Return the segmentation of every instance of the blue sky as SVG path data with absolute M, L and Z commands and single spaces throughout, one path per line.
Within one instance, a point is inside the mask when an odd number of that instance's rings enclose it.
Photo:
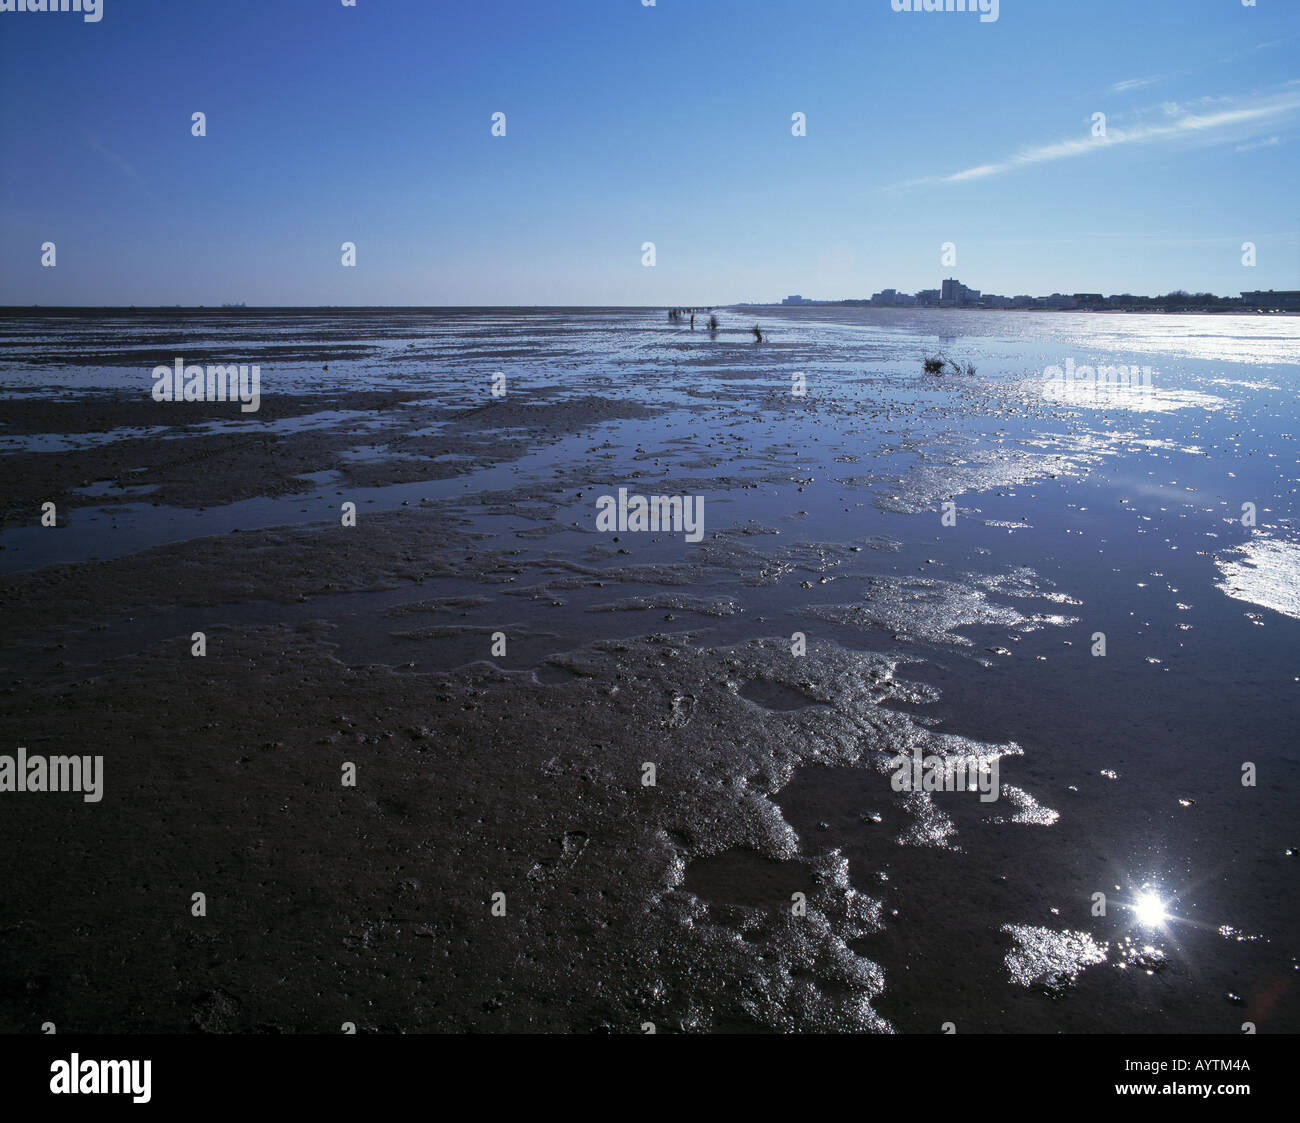
M 887 285 L 911 292 L 953 274 L 975 288 L 998 293 L 1215 291 L 1300 286 L 1300 2 L 1219 0 L 1001 0 L 996 22 L 968 13 L 893 12 L 890 0 L 557 0 L 242 0 L 106 0 L 99 23 L 73 13 L 0 12 L 0 304 L 721 304 L 750 299 L 863 297 Z M 41 267 L 41 243 L 57 244 L 57 267 Z M 356 243 L 357 267 L 342 267 L 340 245 Z M 207 114 L 207 137 L 191 136 L 193 112 Z M 792 113 L 807 114 L 807 136 L 791 136 Z M 491 136 L 492 113 L 505 112 L 507 136 Z M 941 265 L 942 243 L 956 244 L 956 267 Z M 1244 241 L 1256 243 L 1257 266 L 1242 266 Z M 1106 139 L 1091 136 L 1096 112 L 1106 113 Z M 656 266 L 641 265 L 645 241 L 656 243 Z

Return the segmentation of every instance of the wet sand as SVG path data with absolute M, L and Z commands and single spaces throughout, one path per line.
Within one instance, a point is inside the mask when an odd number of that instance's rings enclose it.
M 1299 622 L 1294 608 L 1296 323 L 1220 317 L 1199 343 L 1189 316 L 1179 342 L 1160 317 L 768 316 L 761 346 L 745 333 L 755 317 L 723 311 L 723 333 L 679 331 L 657 310 L 7 317 L 0 600 L 5 622 L 1 752 L 103 754 L 106 794 L 0 793 L 9 878 L 0 916 L 0 1031 L 281 1032 L 559 1031 L 928 1032 L 1241 1032 L 1296 1031 L 1295 743 Z M 148 369 L 173 358 L 263 363 L 262 409 L 150 400 Z M 1155 363 L 1154 398 L 1061 403 L 1043 396 L 1041 368 L 1069 356 Z M 596 499 L 615 490 L 704 497 L 705 537 L 596 530 Z M 893 790 L 890 761 L 914 751 L 998 761 L 1000 797 Z M 977 366 L 972 375 L 925 377 L 921 358 L 940 350 Z M 1160 897 L 1166 920 L 1134 911 L 1145 892 Z M 1241 502 L 1258 505 L 1258 525 L 1241 526 Z M 58 526 L 39 525 L 45 501 L 57 504 Z M 1258 766 L 1258 786 L 1242 787 L 1242 762 Z

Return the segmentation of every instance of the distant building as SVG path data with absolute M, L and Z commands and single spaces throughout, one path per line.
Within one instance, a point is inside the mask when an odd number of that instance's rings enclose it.
M 873 306 L 884 307 L 891 307 L 910 306 L 916 303 L 915 297 L 905 293 L 899 293 L 896 289 L 888 288 L 872 296 L 870 302 Z
M 969 288 L 954 278 L 943 280 L 940 292 L 940 303 L 944 305 L 952 305 L 975 304 L 980 298 L 980 292 Z
M 1241 293 L 1242 299 L 1246 307 L 1264 310 L 1275 310 L 1300 311 L 1300 290 L 1256 290 Z
M 1055 293 L 1050 296 L 1039 299 L 1038 304 L 1043 307 L 1055 310 L 1070 310 L 1078 307 L 1078 303 L 1074 297 L 1059 293 Z
M 800 295 L 790 295 L 782 301 L 782 305 L 800 305 L 808 302 Z
M 941 292 L 937 289 L 928 289 L 919 291 L 915 295 L 915 303 L 919 306 L 935 306 L 939 305 L 941 297 Z

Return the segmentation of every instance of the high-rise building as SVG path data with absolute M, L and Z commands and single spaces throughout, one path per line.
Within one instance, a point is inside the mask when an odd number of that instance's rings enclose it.
M 944 279 L 940 293 L 940 303 L 947 305 L 957 305 L 973 303 L 979 300 L 980 296 L 979 290 L 972 290 L 954 278 Z

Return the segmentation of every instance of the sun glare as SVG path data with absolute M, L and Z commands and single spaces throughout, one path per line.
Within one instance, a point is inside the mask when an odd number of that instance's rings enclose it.
M 1145 892 L 1137 898 L 1134 904 L 1134 911 L 1137 921 L 1141 926 L 1150 928 L 1161 927 L 1167 919 L 1164 904 L 1156 894 L 1151 892 Z

